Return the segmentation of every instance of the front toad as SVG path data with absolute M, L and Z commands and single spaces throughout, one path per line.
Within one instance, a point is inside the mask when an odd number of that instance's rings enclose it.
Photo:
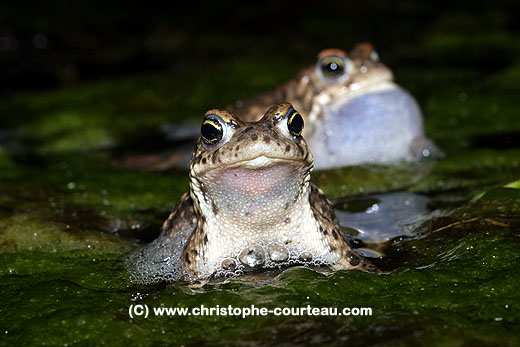
M 375 269 L 373 265 L 354 252 L 341 236 L 339 224 L 331 204 L 319 189 L 309 182 L 314 161 L 301 134 L 303 129 L 303 118 L 289 103 L 272 106 L 258 122 L 251 123 L 240 121 L 224 110 L 211 110 L 206 113 L 190 165 L 190 192 L 183 195 L 180 202 L 163 225 L 163 230 L 160 237 L 128 259 L 135 282 L 154 282 L 162 280 L 187 280 L 206 279 L 212 276 L 233 276 L 253 271 L 300 264 L 323 265 L 335 269 Z

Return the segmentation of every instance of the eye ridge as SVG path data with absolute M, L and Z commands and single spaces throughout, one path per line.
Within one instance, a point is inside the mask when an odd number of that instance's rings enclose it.
M 301 115 L 295 110 L 293 110 L 289 115 L 287 122 L 287 126 L 290 133 L 295 136 L 300 136 L 303 130 L 304 126 L 304 121 Z
M 201 126 L 201 137 L 204 142 L 209 145 L 215 144 L 221 140 L 223 136 L 223 130 L 222 126 L 218 120 L 211 118 L 206 118 Z

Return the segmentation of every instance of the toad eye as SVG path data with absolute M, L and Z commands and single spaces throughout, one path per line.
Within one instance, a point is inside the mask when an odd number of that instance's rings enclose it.
M 223 128 L 221 123 L 217 117 L 213 115 L 209 115 L 203 122 L 201 128 L 201 137 L 204 142 L 209 145 L 213 145 L 217 143 L 222 139 L 223 135 Z
M 290 133 L 295 136 L 300 136 L 303 130 L 304 126 L 304 121 L 302 117 L 297 111 L 293 110 L 292 112 L 287 119 L 287 126 Z
M 335 55 L 330 55 L 332 56 L 327 56 L 323 58 L 319 61 L 320 70 L 324 77 L 330 79 L 335 79 L 341 76 L 345 73 L 347 61 L 343 58 L 339 56 Z

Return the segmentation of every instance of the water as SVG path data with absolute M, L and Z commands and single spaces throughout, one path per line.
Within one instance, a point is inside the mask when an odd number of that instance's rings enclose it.
M 366 241 L 384 242 L 396 237 L 407 236 L 414 236 L 414 232 L 421 223 L 433 217 L 428 207 L 429 198 L 423 195 L 406 192 L 394 192 L 394 193 L 371 195 L 361 198 L 355 198 L 343 199 L 339 204 L 343 209 L 338 209 L 336 213 L 341 225 L 345 227 L 354 229 L 357 233 L 356 238 Z

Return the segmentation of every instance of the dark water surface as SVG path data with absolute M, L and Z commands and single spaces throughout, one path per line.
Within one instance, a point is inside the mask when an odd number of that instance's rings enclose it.
M 182 13 L 166 11 L 164 6 L 141 8 L 134 5 L 94 7 L 78 1 L 78 9 L 34 3 L 0 6 L 0 57 L 3 95 L 0 101 L 0 345 L 136 345 L 153 346 L 173 344 L 233 345 L 296 345 L 317 343 L 359 345 L 520 345 L 520 124 L 518 112 L 520 108 L 520 30 L 518 12 L 505 1 L 487 4 L 459 1 L 448 5 L 374 1 L 363 4 L 317 4 L 311 7 L 289 7 L 270 2 L 254 6 L 208 3 Z M 386 255 L 377 261 L 389 273 L 379 274 L 351 271 L 325 272 L 299 267 L 266 277 L 235 279 L 198 288 L 161 284 L 148 286 L 131 284 L 123 261 L 127 253 L 156 236 L 163 220 L 189 185 L 186 171 L 140 172 L 113 166 L 113 159 L 129 153 L 164 148 L 168 140 L 160 136 L 160 125 L 175 122 L 198 122 L 207 108 L 221 107 L 285 81 L 314 60 L 315 54 L 324 47 L 348 48 L 362 40 L 374 41 L 384 61 L 394 70 L 397 82 L 415 94 L 425 115 L 427 133 L 447 155 L 442 160 L 391 166 L 363 166 L 313 173 L 313 181 L 333 199 L 346 233 L 357 234 L 356 247 L 372 256 Z M 171 307 L 227 306 L 244 307 L 372 307 L 373 316 L 260 316 L 244 318 L 233 316 L 129 317 L 130 304 Z

